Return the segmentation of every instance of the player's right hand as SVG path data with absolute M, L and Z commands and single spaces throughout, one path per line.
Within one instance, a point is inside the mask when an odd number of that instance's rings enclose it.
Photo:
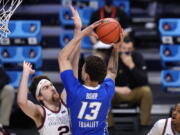
M 94 31 L 94 29 L 100 25 L 103 21 L 104 20 L 101 20 L 97 21 L 85 28 L 82 32 L 84 36 L 93 36 L 97 38 L 99 37 L 97 35 Z
M 32 69 L 32 64 L 28 62 L 25 62 L 24 60 L 23 65 L 23 72 L 29 74 L 34 74 L 35 72 L 36 71 Z

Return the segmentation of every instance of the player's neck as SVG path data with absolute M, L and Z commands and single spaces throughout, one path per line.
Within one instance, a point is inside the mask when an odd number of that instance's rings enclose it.
M 46 103 L 44 104 L 46 108 L 47 108 L 52 111 L 58 111 L 60 106 L 60 105 L 59 101 L 58 103 L 53 103 L 49 104 L 51 103 Z
M 92 81 L 88 81 L 83 84 L 87 85 L 85 86 L 96 87 L 100 84 L 98 82 Z

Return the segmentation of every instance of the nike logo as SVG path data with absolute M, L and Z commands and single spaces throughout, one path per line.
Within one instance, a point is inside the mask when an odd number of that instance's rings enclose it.
M 66 112 L 64 109 L 61 113 L 62 113 L 62 114 Z

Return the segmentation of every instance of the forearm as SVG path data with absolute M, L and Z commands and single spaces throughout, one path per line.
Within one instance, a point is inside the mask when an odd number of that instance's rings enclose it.
M 72 67 L 72 69 L 76 78 L 78 78 L 78 69 L 79 65 L 80 53 L 80 44 L 75 48 L 74 52 L 75 50 L 75 52 L 73 56 L 71 61 Z
M 58 59 L 59 59 L 62 60 L 60 59 L 66 60 L 70 60 L 70 57 L 74 50 L 77 45 L 83 37 L 82 34 L 78 34 L 80 35 L 75 37 L 60 51 Z
M 91 36 L 90 35 L 90 39 L 93 45 L 97 43 L 97 39 L 95 37 Z
M 77 44 L 77 45 L 71 54 L 70 59 L 70 63 L 71 61 L 73 71 L 75 76 L 76 76 L 77 79 L 78 77 L 78 68 L 79 64 L 80 54 L 81 41 L 80 40 Z M 78 36 L 79 32 L 80 34 L 80 29 L 75 29 L 74 34 L 74 36 Z
M 107 72 L 107 76 L 109 76 L 114 80 L 116 76 L 118 67 L 118 54 L 117 50 L 113 49 L 111 55 L 111 56 L 108 63 Z
M 19 104 L 26 104 L 27 103 L 28 95 L 28 82 L 29 74 L 24 71 L 23 72 L 21 80 L 19 87 L 17 98 L 18 105 Z

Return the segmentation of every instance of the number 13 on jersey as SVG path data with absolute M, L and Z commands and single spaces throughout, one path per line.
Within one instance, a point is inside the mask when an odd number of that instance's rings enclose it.
M 80 111 L 78 115 L 78 119 L 94 120 L 97 118 L 99 111 L 101 107 L 101 104 L 103 103 L 99 102 L 82 102 L 82 105 Z M 90 113 L 89 114 L 85 114 L 87 108 L 91 109 L 90 110 Z

